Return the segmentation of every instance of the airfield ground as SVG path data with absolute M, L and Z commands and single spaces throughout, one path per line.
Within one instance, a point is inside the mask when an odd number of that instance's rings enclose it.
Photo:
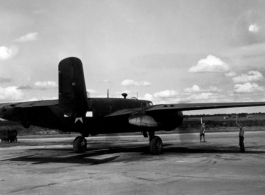
M 207 142 L 200 144 L 197 133 L 165 135 L 160 135 L 164 141 L 164 153 L 155 157 L 148 152 L 148 140 L 139 135 L 124 136 L 94 137 L 88 138 L 88 150 L 83 154 L 76 154 L 72 152 L 73 136 L 51 138 L 51 136 L 35 137 L 18 137 L 19 143 L 10 144 L 0 143 L 0 194 L 18 195 L 23 194 L 127 194 L 251 194 L 264 194 L 265 188 L 265 131 L 252 131 L 245 134 L 246 153 L 240 153 L 238 143 L 238 132 L 212 133 L 206 134 Z

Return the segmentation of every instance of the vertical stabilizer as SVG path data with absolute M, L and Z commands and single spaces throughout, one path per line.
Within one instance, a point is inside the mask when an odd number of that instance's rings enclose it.
M 85 115 L 86 111 L 88 110 L 88 106 L 86 89 L 84 76 L 82 63 L 80 59 L 74 57 L 70 57 L 70 58 L 63 59 L 59 64 L 59 106 L 64 115 L 78 117 Z

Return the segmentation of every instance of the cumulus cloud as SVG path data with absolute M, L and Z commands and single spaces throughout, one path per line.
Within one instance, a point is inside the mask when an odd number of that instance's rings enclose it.
M 36 97 L 30 97 L 32 98 L 25 100 L 28 101 L 34 101 L 43 100 Z
M 33 86 L 31 85 L 22 85 L 18 87 L 16 87 L 20 90 L 32 90 L 36 89 L 45 90 L 54 88 L 58 87 L 57 83 L 53 81 L 38 81 L 36 82 L 35 82 Z
M 24 93 L 15 86 L 12 86 L 4 88 L 0 87 L 0 100 L 3 101 L 9 101 L 20 100 L 22 99 L 24 94 L 22 94 Z
M 90 98 L 91 97 L 90 94 L 96 95 L 95 94 L 98 92 L 96 90 L 90 89 L 85 90 L 87 91 L 87 97 Z
M 207 59 L 201 59 L 198 63 L 197 65 L 193 66 L 189 69 L 189 72 L 195 72 L 193 73 L 200 72 L 225 72 L 229 71 L 229 66 L 220 59 L 214 56 L 210 55 L 209 55 L 205 58 Z
M 0 46 L 0 60 L 6 60 L 12 58 L 15 54 L 16 56 L 17 51 L 18 51 L 17 47 L 13 47 L 15 46 L 9 48 L 5 46 Z
M 190 96 L 185 98 L 185 99 L 190 101 L 199 100 L 206 100 L 210 99 L 210 97 L 214 94 L 212 93 L 203 93 L 199 94 L 194 94 Z
M 264 79 L 263 75 L 261 75 L 263 74 L 257 71 L 249 71 L 247 75 L 245 74 L 243 74 L 239 76 L 232 78 L 235 84 L 236 83 L 244 83 L 256 81 L 260 81 Z
M 126 79 L 120 83 L 122 84 L 120 85 L 125 86 L 149 86 L 152 84 L 148 83 L 150 82 L 144 81 L 137 82 L 130 79 Z
M 144 97 L 139 98 L 152 101 L 155 104 L 168 104 L 193 102 L 219 102 L 227 98 L 224 94 L 216 93 L 217 92 L 223 91 L 217 87 L 213 86 L 203 89 L 196 85 L 194 85 L 194 86 L 190 88 L 186 88 L 186 92 L 185 90 L 182 92 L 178 92 L 174 90 L 166 90 L 157 92 L 153 94 L 145 94 Z
M 58 97 L 50 96 L 40 96 L 38 97 L 34 96 L 30 98 L 25 100 L 24 102 L 33 101 L 48 100 L 54 100 L 58 99 Z
M 216 102 L 221 95 L 215 95 L 214 93 L 208 92 L 199 93 L 193 94 L 182 94 L 177 92 L 173 90 L 167 90 L 163 91 L 157 92 L 154 94 L 145 94 L 144 97 L 139 98 L 152 101 L 155 104 L 168 104 L 184 102 L 186 103 L 189 102 Z
M 97 93 L 97 91 L 93 89 L 87 89 L 87 92 L 91 93 L 89 94 L 93 94 Z
M 145 96 L 139 99 L 142 99 L 152 101 L 153 99 L 153 95 L 152 95 L 148 93 L 144 95 Z
M 264 91 L 264 88 L 255 83 L 246 82 L 248 83 L 241 84 L 237 84 L 233 87 L 235 88 L 234 91 L 238 93 L 247 93 L 260 91 Z
M 230 77 L 232 77 L 236 75 L 236 73 L 232 71 L 231 71 L 227 73 L 226 72 L 225 76 Z
M 150 86 L 152 84 L 146 81 L 141 81 L 137 84 L 140 86 Z
M 31 32 L 33 33 L 29 33 L 25 35 L 24 35 L 19 38 L 13 41 L 18 42 L 22 42 L 33 41 L 37 40 L 38 36 L 38 33 L 36 32 Z
M 103 82 L 108 83 L 110 83 L 110 80 L 106 79 L 104 80 L 103 81 Z
M 209 86 L 211 87 L 205 89 L 201 89 L 198 85 L 194 85 L 190 88 L 183 89 L 185 90 L 183 91 L 190 93 L 192 93 L 196 92 L 194 93 L 203 92 L 221 92 L 222 90 L 217 87 L 213 86 Z
M 154 95 L 155 98 L 172 98 L 177 96 L 175 95 L 179 94 L 174 90 L 166 90 L 164 91 L 156 92 Z
M 201 90 L 199 86 L 198 85 L 194 85 L 190 88 L 187 88 L 183 90 L 186 92 L 199 92 Z
M 164 91 L 157 92 L 154 94 L 150 94 L 148 93 L 143 96 L 144 97 L 139 97 L 139 99 L 152 101 L 154 105 L 155 104 L 161 104 L 178 103 L 179 101 L 179 99 L 177 99 L 177 93 L 173 90 L 166 90 Z
M 207 89 L 206 90 L 206 91 L 211 92 L 221 92 L 222 90 L 217 87 L 213 86 L 211 86 Z
M 23 90 L 29 90 L 33 89 L 33 87 L 29 85 L 24 85 L 20 86 L 16 89 Z
M 52 81 L 46 81 L 40 82 L 42 81 L 37 81 L 36 83 L 35 81 L 34 87 L 38 89 L 42 89 L 43 90 L 51 88 L 56 88 L 57 86 L 56 82 Z
M 121 85 L 126 86 L 136 86 L 137 84 L 138 83 L 134 81 L 129 79 L 127 79 L 123 81 L 122 80 Z

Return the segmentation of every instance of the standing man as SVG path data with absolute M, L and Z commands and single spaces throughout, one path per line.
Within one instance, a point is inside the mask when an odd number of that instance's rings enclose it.
M 200 136 L 200 143 L 202 140 L 202 136 L 204 141 L 202 142 L 205 142 L 205 130 L 206 128 L 205 123 L 202 122 L 202 117 L 201 119 L 201 123 Z
M 240 150 L 241 152 L 245 152 L 244 141 L 244 131 L 243 126 L 236 121 L 236 123 L 239 128 L 239 140 Z

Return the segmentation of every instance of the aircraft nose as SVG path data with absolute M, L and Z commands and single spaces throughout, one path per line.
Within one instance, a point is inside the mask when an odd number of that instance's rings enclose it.
M 10 106 L 4 106 L 0 107 L 0 118 L 7 119 L 8 119 L 13 116 L 13 113 L 15 108 L 14 108 Z
M 1 108 L 0 106 L 0 117 L 2 117 L 7 110 L 5 107 L 6 106 L 2 106 Z

